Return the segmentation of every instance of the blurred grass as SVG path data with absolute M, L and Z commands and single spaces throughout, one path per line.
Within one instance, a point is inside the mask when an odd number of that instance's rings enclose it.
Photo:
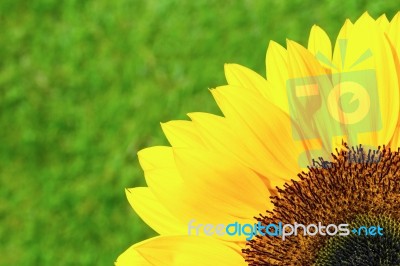
M 0 261 L 0 265 L 112 265 L 118 255 L 132 244 L 155 234 L 132 211 L 125 197 L 124 188 L 145 185 L 142 172 L 137 162 L 136 152 L 144 147 L 166 143 L 158 123 L 174 119 L 184 119 L 187 112 L 198 111 L 219 112 L 206 88 L 224 84 L 223 67 L 224 62 L 237 62 L 265 74 L 264 61 L 267 44 L 272 39 L 283 45 L 287 37 L 305 44 L 312 24 L 322 25 L 333 38 L 346 18 L 355 19 L 367 10 L 375 17 L 384 12 L 390 17 L 395 15 L 396 2 L 338 1 L 325 1 L 317 4 L 313 0 L 271 1 L 154 1 L 58 1 L 52 0 L 30 1 L 8 1 L 0 1 Z

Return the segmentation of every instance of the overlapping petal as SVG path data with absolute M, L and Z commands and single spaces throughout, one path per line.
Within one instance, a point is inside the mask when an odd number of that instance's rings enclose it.
M 333 63 L 339 69 L 333 69 L 333 73 L 346 72 L 350 73 L 358 71 L 374 70 L 376 77 L 376 85 L 370 88 L 377 91 L 377 98 L 371 98 L 370 101 L 379 101 L 379 110 L 375 111 L 368 116 L 369 123 L 364 132 L 360 132 L 358 142 L 366 145 L 377 146 L 383 143 L 388 143 L 394 134 L 399 116 L 399 99 L 398 66 L 396 66 L 395 57 L 392 51 L 390 43 L 377 23 L 366 13 L 353 25 L 347 22 L 343 27 L 335 45 L 335 50 L 333 58 Z M 358 81 L 355 75 L 354 82 Z M 362 131 L 361 126 L 358 130 Z
M 307 49 L 289 39 L 285 48 L 274 42 L 270 42 L 266 57 L 267 79 L 251 70 L 236 64 L 225 64 L 225 75 L 229 85 L 216 88 L 211 91 L 224 117 L 203 113 L 189 113 L 190 121 L 173 121 L 162 124 L 162 128 L 171 146 L 146 148 L 138 153 L 140 163 L 144 171 L 148 187 L 129 189 L 126 194 L 132 207 L 145 222 L 161 235 L 134 245 L 118 258 L 116 265 L 246 265 L 239 249 L 244 245 L 244 236 L 188 236 L 188 221 L 198 224 L 254 223 L 253 215 L 273 209 L 269 197 L 276 194 L 276 186 L 281 186 L 296 176 L 306 165 L 312 164 L 312 159 L 322 155 L 327 157 L 336 148 L 340 147 L 343 138 L 368 146 L 389 145 L 396 150 L 400 144 L 400 92 L 400 17 L 399 12 L 390 22 L 385 15 L 374 21 L 366 12 L 354 24 L 348 20 L 343 25 L 333 46 L 327 34 L 318 26 L 312 26 Z M 362 126 L 353 125 L 350 120 L 335 104 L 342 107 L 338 97 L 334 103 L 327 100 L 331 89 L 336 86 L 341 93 L 346 89 L 336 84 L 350 81 L 355 84 L 365 78 L 371 85 L 368 92 L 369 98 L 359 98 L 360 105 L 368 103 L 372 110 Z M 323 115 L 313 115 L 323 107 L 330 112 Z M 333 115 L 341 121 L 331 120 Z
M 136 188 L 128 189 L 126 191 L 126 195 L 130 204 L 138 215 L 152 228 L 161 235 L 182 235 L 188 232 L 185 227 L 186 225 L 179 220 L 168 211 L 164 205 L 157 199 L 149 188 L 141 187 Z
M 145 192 L 143 187 L 138 191 L 133 190 L 129 195 L 131 205 L 144 220 L 156 231 L 171 234 L 182 231 L 187 232 L 188 222 L 194 219 L 196 223 L 227 224 L 234 222 L 247 223 L 253 223 L 254 213 L 260 213 L 271 207 L 269 200 L 270 193 L 260 178 L 250 169 L 231 156 L 205 150 L 197 149 L 162 147 L 154 147 L 143 150 L 139 153 L 139 160 L 145 171 L 145 176 L 149 189 Z M 144 205 L 154 210 L 161 205 L 164 206 L 153 215 L 140 204 L 147 201 Z M 172 217 L 170 222 L 177 224 L 168 228 L 164 221 L 159 221 L 160 217 L 168 218 Z M 243 241 L 244 237 L 224 237 L 231 241 Z
M 245 266 L 246 264 L 241 255 L 236 251 L 222 242 L 209 237 L 175 236 L 160 236 L 139 243 L 132 246 L 119 256 L 115 264 L 117 266 L 167 266 L 171 265 L 180 266 L 211 266 L 218 265 Z
M 295 176 L 300 169 L 297 159 L 299 154 L 305 150 L 301 142 L 297 144 L 293 137 L 293 122 L 287 114 L 264 98 L 258 97 L 250 92 L 239 87 L 227 86 L 222 86 L 212 91 L 214 97 L 218 105 L 224 114 L 233 132 L 238 132 L 245 143 L 246 146 L 255 156 L 250 157 L 254 164 L 254 168 L 260 169 L 262 167 L 269 169 L 261 170 L 261 173 L 265 172 L 269 173 L 268 178 L 272 181 L 269 188 L 271 189 L 277 185 L 283 185 L 284 182 Z

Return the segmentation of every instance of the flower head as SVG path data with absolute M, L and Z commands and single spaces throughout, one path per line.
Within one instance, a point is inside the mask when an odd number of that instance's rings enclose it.
M 159 236 L 133 245 L 118 258 L 116 265 L 309 265 L 316 263 L 323 265 L 335 265 L 339 260 L 353 266 L 368 263 L 399 264 L 400 252 L 399 214 L 396 209 L 400 200 L 399 114 L 400 60 L 400 13 L 389 22 L 384 15 L 375 21 L 366 12 L 354 24 L 346 20 L 333 46 L 325 31 L 317 26 L 312 27 L 307 48 L 289 39 L 285 48 L 274 42 L 270 43 L 266 56 L 267 78 L 237 64 L 227 64 L 224 69 L 228 84 L 211 91 L 224 117 L 203 113 L 189 113 L 190 121 L 172 121 L 161 125 L 171 147 L 149 147 L 138 153 L 148 187 L 128 189 L 126 193 L 132 207 L 148 225 L 158 232 Z M 347 237 L 298 235 L 285 241 L 276 237 L 258 235 L 246 240 L 246 235 L 211 234 L 205 225 L 225 225 L 233 222 L 266 226 L 271 223 L 346 223 L 351 226 L 380 224 L 385 226 L 389 233 L 378 240 L 355 234 Z

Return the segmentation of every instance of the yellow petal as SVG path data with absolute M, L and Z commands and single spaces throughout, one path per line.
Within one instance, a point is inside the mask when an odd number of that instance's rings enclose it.
M 250 92 L 242 89 L 231 86 L 223 86 L 211 91 L 218 105 L 224 114 L 233 131 L 240 135 L 248 149 L 258 156 L 260 160 L 270 168 L 268 177 L 271 181 L 271 187 L 280 186 L 289 179 L 296 177 L 300 167 L 298 163 L 298 157 L 300 153 L 304 152 L 304 147 L 296 144 L 293 138 L 293 126 L 287 114 L 265 99 L 258 97 Z
M 270 195 L 265 185 L 258 176 L 231 156 L 208 151 L 189 148 L 172 148 L 156 147 L 157 152 L 151 150 L 145 150 L 139 154 L 140 162 L 144 161 L 153 166 L 145 171 L 145 178 L 150 190 L 158 201 L 182 224 L 187 225 L 190 220 L 195 219 L 197 223 L 211 223 L 216 224 L 223 223 L 227 224 L 237 221 L 243 223 L 254 223 L 253 216 L 273 207 L 268 199 Z M 229 241 L 243 241 L 243 236 L 225 237 Z M 150 156 L 157 153 L 156 157 Z M 236 184 L 242 184 L 238 188 Z M 152 227 L 160 226 L 156 224 Z
M 313 55 L 312 53 L 305 48 L 299 44 L 293 41 L 287 40 L 288 62 L 288 72 L 289 78 L 301 78 L 305 77 L 316 76 L 325 74 L 325 71 L 321 65 Z
M 268 95 L 267 88 L 268 90 L 268 84 L 266 80 L 261 76 L 255 72 L 247 68 L 237 64 L 225 64 L 225 74 L 228 84 L 249 89 L 255 93 L 259 93 L 265 97 Z
M 397 53 L 397 55 L 400 59 L 400 12 L 398 12 L 391 21 L 390 24 L 390 25 L 387 31 L 387 35 L 390 41 L 394 47 Z
M 353 26 L 354 26 L 352 22 L 348 19 L 346 19 L 344 24 L 340 30 L 338 35 L 337 40 L 344 39 L 348 38 L 348 37 L 351 33 L 353 30 Z M 335 48 L 337 47 L 337 44 L 336 43 Z
M 320 147 L 314 147 L 310 152 L 313 158 L 322 157 L 328 159 L 333 149 L 332 144 L 335 135 L 343 135 L 341 127 L 337 128 L 332 122 L 323 110 L 327 107 L 326 97 L 324 94 L 328 93 L 332 86 L 330 78 L 326 71 L 312 53 L 300 45 L 295 42 L 287 40 L 289 64 L 289 71 L 288 90 L 289 108 L 291 117 L 298 125 L 298 138 L 309 141 L 320 140 Z M 324 45 L 320 44 L 321 47 L 328 46 L 328 48 L 323 48 L 326 54 L 330 54 L 329 50 L 329 39 L 326 39 Z M 318 35 L 324 34 L 316 28 L 314 28 L 313 34 Z M 326 65 L 329 66 L 328 56 L 324 56 Z
M 267 79 L 270 84 L 272 92 L 271 93 L 272 97 L 269 98 L 269 100 L 287 113 L 289 113 L 288 104 L 287 94 L 286 89 L 286 84 L 288 77 L 288 72 L 287 51 L 280 45 L 275 42 L 271 41 L 268 48 L 266 56 L 266 65 Z
M 120 255 L 114 265 L 117 266 L 152 266 L 155 264 L 152 264 L 136 250 L 135 251 L 134 246 L 131 246 L 130 248 Z
M 219 153 L 225 153 L 233 155 L 237 159 L 241 161 L 245 165 L 260 173 L 261 175 L 268 176 L 268 171 L 265 171 L 270 168 L 259 159 L 259 154 L 253 153 L 246 145 L 247 139 L 243 138 L 239 132 L 235 132 L 235 130 L 229 126 L 226 118 L 206 113 L 190 113 L 189 116 L 193 122 L 193 124 L 197 129 L 209 150 L 213 150 Z
M 209 237 L 177 236 L 159 236 L 139 243 L 132 246 L 117 258 L 116 266 L 126 266 L 137 265 L 145 266 L 149 265 L 166 266 L 213 266 L 217 265 L 236 266 L 245 266 L 246 264 L 243 257 L 236 251 L 222 242 Z
M 397 129 L 390 143 L 390 147 L 394 150 L 398 150 L 400 147 L 400 125 L 398 125 Z
M 388 31 L 389 27 L 389 23 L 390 24 L 388 19 L 387 18 L 385 14 L 384 14 L 380 16 L 376 21 L 379 26 L 384 32 Z
M 398 75 L 399 85 L 399 89 L 400 87 L 400 33 L 400 12 L 398 12 L 394 17 L 390 23 L 389 27 L 387 31 L 387 35 L 392 46 L 397 56 L 396 65 Z M 400 146 L 400 117 L 399 115 L 397 126 L 391 141 L 391 148 L 397 150 Z
M 169 167 L 174 164 L 174 160 L 173 156 L 172 151 L 170 147 L 160 146 L 153 146 L 155 147 L 146 148 L 138 152 L 138 154 L 139 162 L 143 170 L 146 171 L 153 169 Z
M 204 146 L 201 139 L 198 135 L 194 128 L 189 121 L 172 121 L 161 124 L 163 131 L 171 145 L 175 147 L 189 147 L 200 148 Z
M 163 205 L 154 195 L 148 188 L 142 187 L 138 187 L 136 188 L 126 189 L 126 195 L 130 204 L 135 211 L 146 223 L 148 225 L 158 233 L 162 235 L 171 235 L 184 234 L 188 231 L 186 230 L 187 225 L 183 224 L 166 209 Z
M 279 178 L 274 180 L 275 172 L 270 170 L 275 167 L 274 166 L 270 159 L 267 159 L 259 154 L 256 150 L 250 149 L 248 146 L 249 139 L 244 137 L 242 133 L 237 131 L 229 125 L 226 118 L 204 113 L 190 113 L 189 116 L 201 135 L 204 142 L 208 149 L 216 151 L 222 154 L 226 153 L 233 156 L 247 167 L 248 167 L 257 172 L 262 177 L 262 181 L 271 189 L 271 193 L 275 191 L 275 186 L 281 186 L 284 182 L 289 180 Z
M 200 150 L 188 149 L 174 149 L 175 158 L 177 166 L 186 186 L 190 188 L 190 192 L 195 194 L 196 198 L 190 197 L 189 201 L 199 210 L 204 209 L 204 213 L 214 213 L 212 217 L 208 217 L 215 221 L 215 217 L 220 216 L 221 222 L 232 222 L 232 219 L 244 219 L 248 222 L 254 221 L 252 217 L 257 214 L 271 208 L 272 206 L 269 200 L 270 193 L 256 174 L 229 155 Z M 219 206 L 210 206 L 214 203 Z
M 315 25 L 314 25 L 311 30 L 311 31 L 308 43 L 308 50 L 315 56 L 319 59 L 319 61 L 323 63 L 326 62 L 330 63 L 331 62 L 332 54 L 332 47 L 331 42 L 328 36 L 324 30 L 319 27 Z
M 348 36 L 346 40 L 346 56 L 339 56 L 340 45 L 335 46 L 335 53 L 338 54 L 336 65 L 340 65 L 342 69 L 341 71 L 350 75 L 354 75 L 353 82 L 362 82 L 357 77 L 369 78 L 376 75 L 376 83 L 370 82 L 371 86 L 367 92 L 371 103 L 369 111 L 366 113 L 369 123 L 367 126 L 354 126 L 356 131 L 360 131 L 358 142 L 367 145 L 376 146 L 389 143 L 395 131 L 399 115 L 399 86 L 398 75 L 396 67 L 395 57 L 392 52 L 391 45 L 381 29 L 366 12 L 354 25 L 352 31 Z M 370 69 L 374 71 L 375 75 L 367 74 Z M 378 93 L 376 97 L 372 94 L 375 89 Z M 357 71 L 360 74 L 353 74 Z M 364 102 L 367 100 L 359 99 Z M 375 107 L 377 102 L 379 106 Z M 362 72 L 366 75 L 362 76 Z

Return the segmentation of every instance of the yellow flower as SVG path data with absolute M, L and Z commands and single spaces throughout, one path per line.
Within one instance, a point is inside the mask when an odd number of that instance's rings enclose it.
M 370 202 L 383 207 L 372 208 L 378 215 L 364 221 L 379 221 L 390 218 L 400 222 L 392 203 L 400 201 L 400 196 L 386 195 L 391 199 L 389 203 L 372 192 L 385 188 L 394 192 L 400 192 L 400 188 L 390 183 L 399 181 L 400 168 L 398 149 L 400 145 L 399 131 L 400 43 L 400 16 L 399 12 L 390 23 L 384 15 L 375 21 L 366 12 L 354 24 L 347 20 L 340 31 L 332 52 L 332 45 L 326 33 L 317 26 L 312 26 L 307 49 L 288 39 L 286 49 L 275 42 L 270 43 L 266 57 L 267 79 L 240 65 L 229 64 L 224 67 L 228 85 L 219 87 L 211 91 L 225 117 L 204 113 L 189 113 L 190 121 L 172 121 L 161 125 L 171 147 L 153 147 L 142 150 L 138 154 L 148 187 L 127 189 L 126 194 L 130 204 L 142 219 L 160 235 L 135 244 L 118 257 L 116 265 L 310 265 L 317 261 L 327 266 L 337 251 L 321 238 L 297 238 L 289 243 L 287 248 L 273 248 L 281 244 L 271 238 L 261 237 L 248 242 L 243 235 L 208 236 L 202 228 L 190 229 L 189 224 L 253 224 L 259 221 L 265 223 L 276 218 L 289 221 L 302 213 L 311 217 L 318 217 L 328 222 L 328 218 L 338 222 L 346 217 L 355 223 L 354 215 L 369 214 L 356 206 L 341 206 L 355 201 L 354 185 Z M 372 162 L 363 157 L 366 153 L 359 147 L 352 153 L 351 147 L 360 144 L 371 149 L 381 160 Z M 297 250 L 312 247 L 304 256 L 289 246 L 296 243 Z M 326 210 L 327 215 L 321 213 L 318 207 L 323 205 L 335 208 Z M 331 161 L 332 167 L 322 167 L 325 159 Z M 381 184 L 375 184 L 376 173 L 380 173 Z M 329 179 L 328 175 L 336 175 L 337 183 Z M 338 184 L 350 182 L 349 186 L 342 188 Z M 333 184 L 318 184 L 322 180 Z M 337 150 L 332 160 L 330 154 Z M 389 218 L 379 216 L 387 213 Z

